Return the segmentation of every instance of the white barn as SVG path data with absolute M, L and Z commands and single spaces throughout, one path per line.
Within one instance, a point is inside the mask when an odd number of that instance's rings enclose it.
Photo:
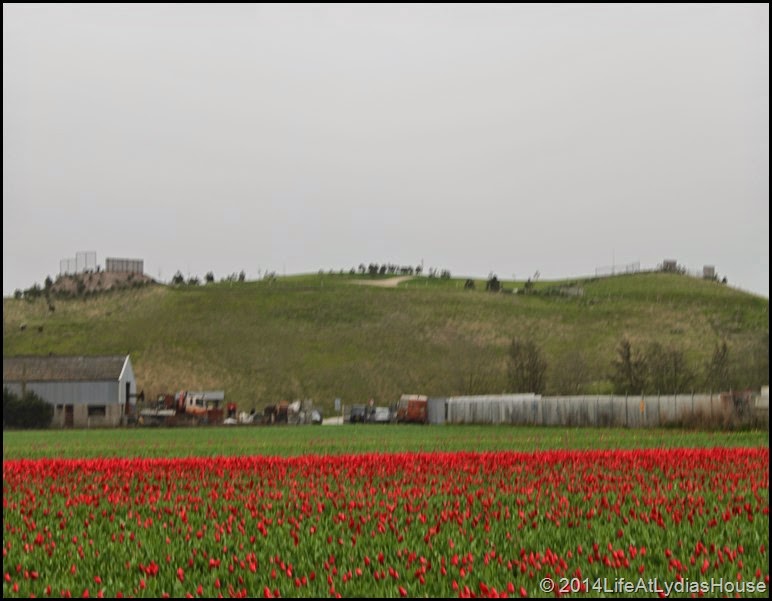
M 117 426 L 125 421 L 125 416 L 132 414 L 137 394 L 135 378 L 129 355 L 117 356 L 50 356 L 36 357 L 28 356 L 3 358 L 3 386 L 21 397 L 26 391 L 32 391 L 54 406 L 55 411 L 52 426 L 57 427 L 86 427 Z

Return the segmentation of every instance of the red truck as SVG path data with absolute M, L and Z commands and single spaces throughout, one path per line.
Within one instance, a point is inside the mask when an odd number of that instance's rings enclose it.
M 424 395 L 402 395 L 400 399 L 392 409 L 392 414 L 395 421 L 399 423 L 427 423 L 427 407 L 428 397 Z

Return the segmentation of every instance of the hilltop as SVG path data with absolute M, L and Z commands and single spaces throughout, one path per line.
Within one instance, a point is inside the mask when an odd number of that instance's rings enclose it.
M 548 363 L 546 393 L 611 393 L 610 367 L 621 339 L 626 336 L 637 349 L 653 342 L 681 350 L 695 375 L 694 389 L 703 390 L 703 371 L 718 343 L 727 341 L 735 385 L 757 387 L 768 382 L 768 300 L 714 282 L 670 273 L 644 273 L 558 282 L 536 282 L 527 294 L 511 293 L 524 288 L 525 282 L 502 282 L 505 293 L 486 292 L 485 281 L 476 280 L 474 289 L 465 289 L 465 280 L 416 277 L 399 282 L 394 288 L 351 285 L 367 276 L 321 274 L 272 278 L 268 280 L 174 287 L 155 284 L 69 299 L 4 299 L 3 355 L 38 354 L 84 355 L 130 353 L 139 385 L 149 397 L 181 389 L 225 389 L 227 398 L 243 408 L 260 408 L 279 399 L 310 398 L 328 408 L 338 396 L 346 403 L 363 402 L 373 396 L 378 403 L 389 403 L 403 393 L 438 395 L 507 392 L 506 352 L 513 337 L 529 338 L 537 342 Z
M 18 299 L 35 300 L 44 297 L 50 306 L 54 306 L 51 299 L 74 298 L 95 295 L 110 291 L 122 290 L 150 285 L 156 283 L 152 278 L 144 274 L 132 272 L 120 272 L 95 270 L 74 274 L 59 275 L 55 281 L 47 277 L 43 288 L 38 283 L 25 290 L 17 289 L 14 294 L 14 298 Z
M 138 273 L 108 272 L 100 271 L 83 274 L 59 276 L 50 288 L 54 296 L 76 296 L 80 294 L 94 294 L 114 290 L 138 287 L 154 283 L 153 279 L 146 275 Z

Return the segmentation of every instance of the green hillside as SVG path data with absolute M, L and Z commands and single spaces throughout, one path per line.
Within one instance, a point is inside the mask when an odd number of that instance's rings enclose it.
M 548 361 L 546 393 L 611 393 L 610 367 L 620 340 L 626 335 L 637 349 L 651 342 L 682 350 L 695 376 L 694 390 L 704 389 L 704 369 L 719 341 L 727 341 L 734 387 L 757 387 L 768 382 L 768 300 L 720 284 L 675 274 L 649 273 L 570 282 L 537 282 L 530 294 L 486 293 L 484 281 L 477 281 L 474 290 L 464 290 L 464 280 L 414 278 L 393 288 L 353 285 L 360 277 L 328 274 L 286 277 L 267 281 L 170 287 L 160 285 L 67 300 L 53 299 L 53 312 L 44 298 L 33 301 L 4 299 L 3 355 L 40 354 L 84 355 L 130 353 L 139 385 L 149 397 L 182 389 L 225 389 L 227 398 L 245 409 L 260 408 L 281 399 L 310 398 L 329 408 L 337 396 L 347 403 L 365 402 L 370 397 L 387 404 L 403 393 L 438 395 L 507 392 L 506 348 L 514 336 L 535 339 Z M 523 288 L 523 282 L 503 282 L 505 289 Z

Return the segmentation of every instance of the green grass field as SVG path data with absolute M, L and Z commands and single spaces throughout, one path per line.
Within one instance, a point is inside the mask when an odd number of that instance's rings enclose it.
M 437 396 L 512 392 L 507 389 L 506 353 L 513 336 L 536 339 L 548 362 L 545 394 L 572 393 L 602 394 L 611 392 L 610 367 L 620 340 L 626 335 L 639 350 L 652 341 L 682 350 L 695 374 L 694 387 L 697 392 L 704 386 L 704 369 L 717 343 L 727 340 L 736 386 L 757 388 L 768 381 L 768 300 L 717 283 L 675 274 L 644 273 L 597 279 L 536 283 L 534 295 L 490 294 L 479 279 L 474 290 L 463 290 L 464 279 L 416 278 L 389 289 L 351 284 L 361 276 L 319 274 L 287 277 L 266 281 L 173 287 L 158 286 L 108 293 L 83 299 L 53 300 L 54 312 L 42 298 L 36 301 L 4 299 L 3 355 L 65 355 L 130 354 L 140 389 L 150 398 L 177 390 L 225 389 L 227 400 L 237 403 L 239 410 L 261 409 L 280 400 L 310 398 L 327 412 L 338 396 L 346 405 L 373 399 L 386 406 L 407 392 Z M 583 296 L 564 296 L 556 292 L 562 284 L 582 288 Z M 505 289 L 523 288 L 523 282 L 504 282 Z
M 56 457 L 61 458 L 230 456 L 268 455 L 282 456 L 433 451 L 531 451 L 557 449 L 626 449 L 692 447 L 769 447 L 769 432 L 751 431 L 725 432 L 704 432 L 664 429 L 641 430 L 478 426 L 440 426 L 354 425 L 346 424 L 341 426 L 269 427 L 153 428 L 138 429 L 5 432 L 3 439 L 3 459 Z

